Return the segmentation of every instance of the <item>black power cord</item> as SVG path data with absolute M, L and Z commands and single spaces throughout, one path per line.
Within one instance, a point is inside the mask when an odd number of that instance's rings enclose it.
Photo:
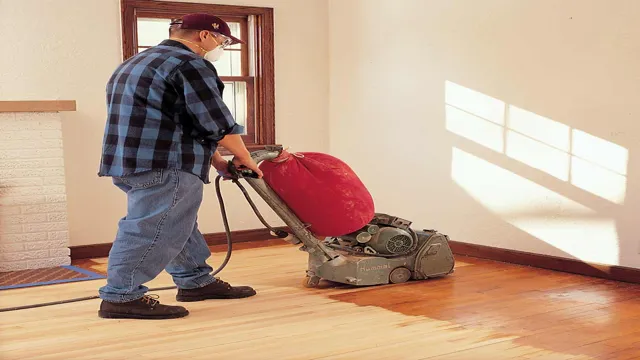
M 223 262 L 211 275 L 214 276 L 220 272 L 229 262 L 232 252 L 232 241 L 224 201 L 220 189 L 220 181 L 222 177 L 218 175 L 215 181 L 216 193 L 220 207 L 221 214 L 225 230 L 227 242 L 227 252 Z M 279 238 L 284 238 L 289 234 L 282 230 L 277 230 L 270 226 L 263 217 L 257 208 L 255 204 L 246 190 L 239 182 L 239 178 L 244 176 L 249 177 L 256 177 L 254 172 L 249 173 L 245 171 L 240 172 L 234 171 L 232 180 L 240 189 L 243 193 L 245 197 L 262 224 L 266 227 Z M 90 300 L 99 299 L 99 296 L 88 296 L 57 301 L 53 302 L 41 303 L 16 307 L 0 308 L 0 312 L 5 312 L 29 309 L 63 304 Z M 166 287 L 152 288 L 147 291 L 158 291 L 176 289 L 178 286 L 170 286 Z

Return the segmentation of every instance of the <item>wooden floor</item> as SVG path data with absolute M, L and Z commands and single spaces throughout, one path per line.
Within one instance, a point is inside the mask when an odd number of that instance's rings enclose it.
M 95 300 L 27 310 L 0 313 L 0 359 L 226 359 L 460 359 L 464 360 L 503 359 L 640 359 L 640 286 L 475 259 L 457 257 L 457 271 L 446 279 L 362 289 L 328 285 L 320 289 L 304 289 L 300 283 L 306 263 L 306 254 L 289 245 L 237 250 L 221 276 L 232 283 L 253 285 L 260 292 L 256 297 L 240 300 L 221 300 L 186 304 L 192 314 L 184 319 L 156 321 L 104 320 L 96 316 L 99 300 Z M 5 307 L 94 295 L 102 280 L 0 292 L 0 307 Z M 173 285 L 168 274 L 163 274 L 149 285 L 153 287 Z M 164 303 L 174 303 L 175 290 L 156 292 Z M 98 270 L 105 268 L 105 259 L 83 264 Z M 223 259 L 218 252 L 210 262 L 215 266 Z

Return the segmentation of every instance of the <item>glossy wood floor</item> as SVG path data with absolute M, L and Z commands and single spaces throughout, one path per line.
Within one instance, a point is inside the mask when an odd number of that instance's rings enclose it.
M 187 304 L 192 314 L 187 318 L 161 321 L 103 320 L 96 316 L 99 299 L 37 309 L 0 313 L 0 359 L 291 359 L 567 359 L 640 359 L 640 286 L 614 282 L 469 258 L 457 257 L 457 272 L 445 279 L 363 289 L 329 286 L 318 289 L 304 289 L 300 283 L 306 263 L 305 254 L 290 246 L 271 246 L 235 251 L 227 269 L 223 270 L 223 278 L 236 284 L 250 284 L 257 288 L 259 295 L 249 299 L 212 301 Z M 4 307 L 94 295 L 103 280 L 0 292 L 0 307 Z M 175 291 L 156 292 L 165 303 L 174 303 Z M 149 286 L 172 286 L 170 278 L 163 274 Z M 97 270 L 105 269 L 105 259 L 82 264 Z M 218 252 L 210 262 L 215 266 L 224 257 Z

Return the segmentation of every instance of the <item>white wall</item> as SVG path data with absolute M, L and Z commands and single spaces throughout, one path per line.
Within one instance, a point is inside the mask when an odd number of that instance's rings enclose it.
M 638 233 L 640 206 L 640 101 L 640 28 L 637 24 L 640 2 L 633 0 L 606 1 L 602 0 L 465 0 L 329 0 L 330 62 L 330 151 L 353 166 L 373 193 L 378 211 L 389 212 L 413 220 L 417 227 L 436 228 L 459 241 L 640 268 L 640 243 Z
M 78 111 L 74 113 L 62 113 L 65 157 L 70 242 L 72 246 L 112 242 L 119 218 L 125 214 L 126 206 L 125 197 L 111 183 L 110 179 L 96 177 L 98 167 L 106 112 L 105 101 L 105 84 L 112 72 L 121 61 L 121 34 L 119 0 L 0 0 L 0 35 L 11 44 L 0 56 L 0 100 L 25 100 L 68 99 L 77 100 Z M 277 141 L 296 150 L 328 151 L 328 83 L 327 2 L 322 0 L 293 1 L 289 0 L 217 1 L 205 1 L 214 3 L 266 6 L 275 8 L 276 96 L 276 123 Z M 223 190 L 232 229 L 236 230 L 262 227 L 237 188 L 226 183 Z M 199 216 L 201 231 L 206 233 L 223 231 L 213 184 L 205 189 L 205 200 Z M 256 201 L 267 219 L 277 225 L 281 223 L 255 194 Z

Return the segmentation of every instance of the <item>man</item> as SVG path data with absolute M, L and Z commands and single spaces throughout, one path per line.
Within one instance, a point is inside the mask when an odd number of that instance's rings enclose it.
M 224 86 L 211 62 L 217 60 L 226 46 L 242 42 L 232 36 L 228 25 L 218 17 L 205 14 L 192 14 L 172 22 L 167 40 L 127 60 L 116 69 L 106 87 L 108 111 L 99 176 L 111 176 L 115 185 L 126 193 L 128 203 L 126 216 L 120 220 L 117 234 L 109 255 L 107 284 L 98 291 L 102 300 L 98 316 L 106 318 L 166 319 L 188 316 L 185 307 L 164 305 L 146 293 L 148 288 L 143 285 L 165 270 L 171 275 L 178 288 L 176 301 L 196 301 L 225 298 L 242 298 L 255 295 L 251 287 L 234 287 L 210 274 L 213 270 L 205 261 L 212 255 L 197 225 L 197 215 L 203 196 L 203 184 L 210 184 L 209 172 L 211 165 L 220 173 L 226 174 L 227 162 L 216 149 L 220 144 L 234 155 L 233 161 L 236 166 L 243 166 L 263 175 L 242 141 L 243 128 L 235 122 L 222 99 Z

